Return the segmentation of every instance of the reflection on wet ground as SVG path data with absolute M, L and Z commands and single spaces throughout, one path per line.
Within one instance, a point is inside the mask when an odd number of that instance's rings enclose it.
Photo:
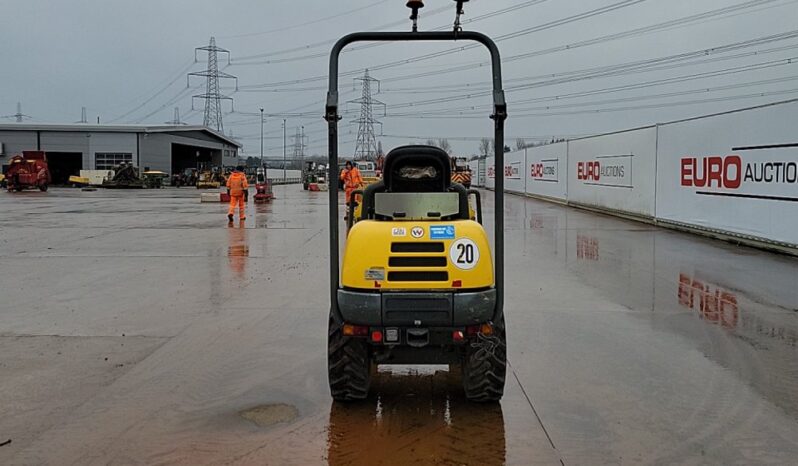
M 511 343 L 531 333 L 540 339 L 529 343 L 532 362 L 528 373 L 533 397 L 540 401 L 540 414 L 567 462 L 589 463 L 620 458 L 664 462 L 690 462 L 698 456 L 709 462 L 790 463 L 798 452 L 798 312 L 798 260 L 611 217 L 510 196 L 508 203 L 507 249 L 522 257 L 508 257 L 508 299 L 517 304 L 525 298 L 535 304 L 508 311 Z M 555 394 L 567 383 L 570 397 Z M 631 432 L 627 425 L 645 426 L 645 431 Z M 568 357 L 581 358 L 586 364 L 567 362 Z M 558 371 L 548 367 L 558 360 Z M 583 402 L 579 415 L 572 411 Z
M 384 368 L 374 379 L 372 388 L 373 394 L 369 400 L 359 403 L 333 403 L 330 410 L 327 463 L 332 466 L 354 465 L 447 464 L 504 465 L 506 460 L 504 421 L 501 404 L 476 405 L 464 399 L 457 374 L 442 370 L 435 371 L 429 369 L 397 371 Z
M 228 253 L 229 265 L 233 275 L 239 279 L 244 279 L 246 272 L 246 262 L 249 255 L 249 245 L 247 239 L 247 231 L 245 221 L 241 220 L 237 226 L 233 222 L 229 222 L 228 227 L 228 240 L 229 238 Z
M 736 294 L 709 283 L 704 283 L 684 273 L 679 273 L 678 301 L 680 305 L 691 310 L 695 310 L 700 318 L 712 324 L 717 324 L 726 329 L 735 329 L 739 321 L 739 308 Z M 793 334 L 792 339 L 794 347 L 795 336 Z
M 506 198 L 506 308 L 510 371 L 504 399 L 498 406 L 465 403 L 456 370 L 392 368 L 375 376 L 373 396 L 364 403 L 342 405 L 330 402 L 326 378 L 327 270 L 326 195 L 278 185 L 273 203 L 247 206 L 247 223 L 227 226 L 225 205 L 199 204 L 196 190 L 149 190 L 137 193 L 54 189 L 45 196 L 7 196 L 1 193 L 0 261 L 7 272 L 0 275 L 0 441 L 13 440 L 0 448 L 0 464 L 511 464 L 795 464 L 798 447 L 798 260 L 513 195 Z M 491 231 L 492 192 L 483 196 L 487 229 Z

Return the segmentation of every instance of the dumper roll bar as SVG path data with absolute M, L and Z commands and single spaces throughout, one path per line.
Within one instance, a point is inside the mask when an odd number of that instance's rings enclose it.
M 329 217 L 330 239 L 330 298 L 332 314 L 340 322 L 341 318 L 337 300 L 337 293 L 340 285 L 339 270 L 339 251 L 338 166 L 338 121 L 342 118 L 338 113 L 339 102 L 338 89 L 338 74 L 340 54 L 346 46 L 356 42 L 372 41 L 381 42 L 410 41 L 456 41 L 461 40 L 472 41 L 482 44 L 489 50 L 491 56 L 494 111 L 490 118 L 494 120 L 495 160 L 495 187 L 494 264 L 496 299 L 495 319 L 503 314 L 504 288 L 504 196 L 504 122 L 507 117 L 507 108 L 502 83 L 500 53 L 494 41 L 484 34 L 471 31 L 434 31 L 432 32 L 361 32 L 349 34 L 338 40 L 331 51 L 329 69 L 329 85 L 324 119 L 328 122 L 329 152 Z

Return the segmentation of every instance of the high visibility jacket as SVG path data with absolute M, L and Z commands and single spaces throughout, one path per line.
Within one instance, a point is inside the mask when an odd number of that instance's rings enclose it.
M 244 192 L 249 186 L 245 175 L 241 172 L 233 172 L 228 179 L 226 185 L 229 190 L 230 188 L 230 196 L 243 196 Z
M 357 167 L 353 167 L 352 169 L 343 171 L 341 176 L 342 182 L 343 180 L 345 190 L 350 191 L 354 190 L 358 188 L 363 184 L 363 180 L 359 170 Z
M 353 192 L 362 186 L 363 182 L 359 169 L 356 167 L 351 168 L 353 169 L 348 170 L 344 170 L 341 176 L 343 183 L 345 191 L 345 200 L 348 205 L 351 201 Z

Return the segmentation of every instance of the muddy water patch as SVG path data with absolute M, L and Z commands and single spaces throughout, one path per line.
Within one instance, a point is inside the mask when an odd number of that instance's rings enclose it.
M 261 405 L 239 412 L 240 416 L 260 427 L 270 427 L 279 424 L 292 422 L 298 418 L 299 413 L 296 407 L 292 405 L 279 403 Z

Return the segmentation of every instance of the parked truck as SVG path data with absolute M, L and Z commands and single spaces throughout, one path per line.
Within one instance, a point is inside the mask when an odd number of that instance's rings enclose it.
M 468 159 L 464 157 L 451 157 L 452 178 L 451 182 L 458 183 L 469 189 L 471 188 L 472 180 L 472 175 L 470 166 L 468 164 Z

